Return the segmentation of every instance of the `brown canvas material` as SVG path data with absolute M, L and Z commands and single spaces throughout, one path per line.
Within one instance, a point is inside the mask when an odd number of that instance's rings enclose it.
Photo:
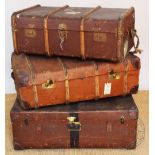
M 22 109 L 18 100 L 16 100 L 14 105 L 10 113 L 12 125 L 13 137 L 13 141 L 14 149 L 34 149 L 57 148 L 123 148 L 132 149 L 136 147 L 136 141 L 138 110 L 131 95 L 124 97 L 116 97 L 104 99 L 97 101 L 77 102 L 79 103 L 64 105 L 59 105 L 46 107 L 33 110 L 24 110 Z M 74 119 L 74 121 L 71 121 L 71 118 Z
M 113 61 L 122 61 L 128 52 L 134 45 L 133 39 L 131 33 L 131 31 L 135 29 L 135 12 L 133 7 L 128 9 L 110 8 L 101 8 L 100 6 L 92 8 L 74 7 L 69 7 L 68 5 L 61 7 L 42 7 L 39 5 L 33 7 L 13 13 L 12 18 L 12 28 L 13 32 L 14 48 L 16 53 L 25 53 L 45 55 L 52 56 L 54 55 L 61 56 L 82 57 L 84 59 L 89 58 L 110 60 Z
M 13 76 L 18 96 L 22 105 L 26 108 L 42 107 L 43 106 L 59 104 L 75 102 L 79 101 L 103 98 L 115 96 L 124 95 L 132 93 L 136 93 L 138 89 L 139 77 L 140 63 L 140 59 L 136 56 L 130 53 L 127 58 L 124 62 L 120 63 L 105 62 L 97 61 L 82 61 L 77 59 L 61 58 L 49 58 L 45 56 L 39 56 L 27 55 L 23 54 L 19 55 L 13 54 L 12 56 L 12 60 Z

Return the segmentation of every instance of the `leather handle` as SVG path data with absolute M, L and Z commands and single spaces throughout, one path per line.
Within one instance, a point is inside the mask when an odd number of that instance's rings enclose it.
M 135 51 L 131 53 L 137 53 L 141 54 L 141 49 L 137 48 L 139 47 L 139 42 L 140 44 L 139 38 L 137 34 L 137 30 L 136 29 L 132 29 L 131 31 L 131 35 L 133 40 L 134 46 Z M 135 44 L 134 38 L 138 39 L 137 40 L 137 42 Z

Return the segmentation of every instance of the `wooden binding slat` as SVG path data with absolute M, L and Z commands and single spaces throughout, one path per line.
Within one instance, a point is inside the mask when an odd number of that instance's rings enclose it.
M 25 55 L 25 57 L 28 67 L 30 71 L 30 74 L 32 82 L 33 92 L 34 96 L 35 108 L 39 107 L 38 106 L 38 97 L 37 88 L 35 80 L 34 70 L 33 69 L 32 64 L 28 55 Z
M 100 8 L 102 7 L 98 6 L 95 8 L 93 8 L 84 14 L 81 21 L 80 28 L 80 44 L 81 48 L 80 46 L 81 50 L 81 55 L 84 60 L 85 58 L 85 49 L 84 36 L 84 21 L 86 17 L 87 17 L 95 11 Z
M 124 83 L 123 92 L 125 96 L 128 92 L 128 75 L 127 77 L 128 73 L 128 67 L 129 69 L 128 63 L 129 65 L 128 60 L 125 60 L 124 63 L 124 81 L 123 85 Z
M 30 10 L 37 7 L 42 7 L 39 5 L 34 5 L 34 6 L 27 8 L 17 11 L 12 14 L 12 30 L 13 40 L 14 50 L 17 54 L 18 52 L 17 45 L 16 32 L 17 31 L 16 28 L 16 20 L 17 16 L 16 18 L 17 14 L 18 14 L 28 10 Z
M 64 6 L 59 8 L 52 11 L 49 11 L 48 15 L 45 17 L 44 22 L 44 30 L 45 44 L 45 51 L 46 51 L 48 56 L 52 56 L 51 55 L 49 51 L 49 43 L 48 30 L 48 20 L 49 16 L 58 12 L 70 6 L 66 5 Z
M 65 93 L 66 105 L 69 101 L 70 97 L 70 94 L 69 91 L 70 93 L 69 89 L 69 85 L 68 74 L 66 66 L 64 64 L 60 58 L 57 58 L 60 63 L 62 66 L 64 72 L 65 82 Z
M 94 60 L 93 63 L 95 67 L 95 94 L 97 100 L 99 97 L 99 72 L 97 62 L 96 64 Z

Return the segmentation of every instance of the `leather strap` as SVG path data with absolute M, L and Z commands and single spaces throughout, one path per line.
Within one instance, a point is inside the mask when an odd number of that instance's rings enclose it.
M 92 13 L 98 9 L 102 7 L 98 6 L 97 7 L 90 10 L 83 15 L 80 26 L 80 44 L 81 48 L 80 46 L 81 50 L 81 55 L 84 60 L 85 58 L 85 46 L 84 39 L 85 41 L 84 36 L 84 21 L 86 17 L 87 17 Z
M 117 56 L 120 60 L 121 57 L 122 45 L 123 34 L 122 29 L 122 20 L 120 20 L 120 22 L 118 24 L 118 35 L 117 48 Z
M 79 131 L 78 130 L 76 131 L 70 131 L 70 147 L 73 148 L 78 148 L 79 146 Z M 70 117 L 76 117 L 76 120 L 74 121 L 79 121 L 78 113 L 70 113 Z
M 17 14 L 18 14 L 25 11 L 38 7 L 40 7 L 40 5 L 36 5 L 22 10 L 20 10 L 18 11 L 13 13 L 12 16 L 12 26 L 13 40 L 14 49 L 16 53 L 18 53 L 17 44 L 17 40 L 16 31 L 17 33 L 16 24 L 16 20 L 17 16 L 16 18 Z
M 33 92 L 34 96 L 35 108 L 39 107 L 38 106 L 38 97 L 37 88 L 35 80 L 35 76 L 34 71 L 32 64 L 28 55 L 25 55 L 25 57 L 28 67 L 30 71 L 30 74 L 32 82 Z
M 48 56 L 52 56 L 51 55 L 49 51 L 49 43 L 48 30 L 48 20 L 49 16 L 58 12 L 70 6 L 66 5 L 64 6 L 59 8 L 52 11 L 49 11 L 48 15 L 45 17 L 44 22 L 44 30 L 45 44 L 45 51 L 46 51 Z
M 13 25 L 12 28 L 13 42 L 14 50 L 17 54 L 18 52 L 17 45 L 16 32 L 17 31 L 16 26 L 16 15 L 13 15 L 12 17 L 12 21 Z
M 94 60 L 93 63 L 95 67 L 95 95 L 97 100 L 99 97 L 99 74 L 97 62 L 96 64 Z
M 64 72 L 65 82 L 65 92 L 66 96 L 65 94 L 66 102 L 67 103 L 68 103 L 70 98 L 70 94 L 69 91 L 70 93 L 69 89 L 69 85 L 68 74 L 67 69 L 65 65 L 60 58 L 57 58 L 60 63 L 62 66 Z
M 112 125 L 111 121 L 107 121 L 106 124 L 106 129 L 107 133 L 111 133 L 112 131 Z

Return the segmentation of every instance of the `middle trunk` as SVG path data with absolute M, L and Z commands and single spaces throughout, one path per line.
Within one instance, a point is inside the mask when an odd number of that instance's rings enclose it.
M 128 56 L 125 62 L 121 63 L 117 63 L 88 61 L 81 61 L 77 59 L 57 58 L 49 58 L 40 56 L 36 56 L 18 55 L 12 54 L 12 63 L 15 83 L 18 96 L 24 108 L 31 108 L 44 106 L 49 105 L 66 103 L 87 100 L 109 97 L 114 96 L 125 95 L 131 93 L 135 93 L 138 88 L 139 76 L 140 62 L 139 58 L 133 55 Z

